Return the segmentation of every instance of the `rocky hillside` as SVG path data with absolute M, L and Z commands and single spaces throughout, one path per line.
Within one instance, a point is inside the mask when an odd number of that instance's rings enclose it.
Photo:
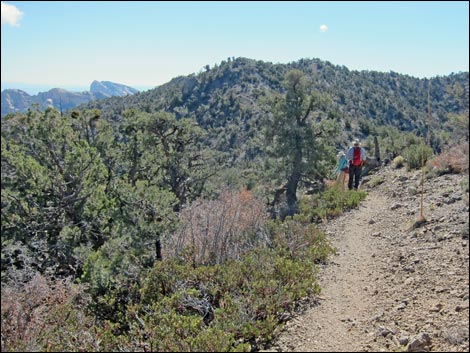
M 464 113 L 468 108 L 469 77 L 467 72 L 429 79 L 420 79 L 391 72 L 355 71 L 317 59 L 303 59 L 287 64 L 276 64 L 244 58 L 230 58 L 212 67 L 207 66 L 199 73 L 174 78 L 170 82 L 150 90 L 126 97 L 117 97 L 91 102 L 79 108 L 101 110 L 103 118 L 109 121 L 118 122 L 122 120 L 123 112 L 127 109 L 135 109 L 149 113 L 163 110 L 174 114 L 178 118 L 192 118 L 213 134 L 212 140 L 226 152 L 233 153 L 234 157 L 255 155 L 260 146 L 259 137 L 262 132 L 263 119 L 270 114 L 271 105 L 266 102 L 275 96 L 284 94 L 283 81 L 287 72 L 293 69 L 300 70 L 308 78 L 310 90 L 327 95 L 331 101 L 323 116 L 341 122 L 344 144 L 343 149 L 355 137 L 365 138 L 377 134 L 379 129 L 391 128 L 412 133 L 416 136 L 423 136 L 426 132 L 428 99 L 427 93 L 430 86 L 430 104 L 435 135 L 430 141 L 437 152 L 442 146 L 441 132 L 449 133 L 453 128 L 449 116 Z
M 13 89 L 6 89 L 1 92 L 1 116 L 11 113 L 18 112 L 24 112 L 31 108 L 33 104 L 38 104 L 39 108 L 43 110 L 48 107 L 54 107 L 59 110 L 64 112 L 73 108 L 79 105 L 87 103 L 91 101 L 107 98 L 114 96 L 124 96 L 134 94 L 139 91 L 131 87 L 107 81 L 94 81 L 90 86 L 90 91 L 78 92 L 74 92 L 59 88 L 55 88 L 45 92 L 41 92 L 36 95 L 30 95 L 24 91 Z
M 8 113 L 11 113 L 19 111 L 21 112 L 25 111 L 30 107 L 32 102 L 31 97 L 29 94 L 21 90 L 15 89 L 7 89 L 1 92 L 1 115 L 2 117 Z
M 427 178 L 425 182 L 424 215 L 427 221 L 423 224 L 416 223 L 419 215 L 421 172 L 387 167 L 364 179 L 361 188 L 369 193 L 361 208 L 346 213 L 322 226 L 338 251 L 320 273 L 322 292 L 315 306 L 290 322 L 271 351 L 412 351 L 469 352 L 469 209 L 468 174 L 449 174 Z
M 282 82 L 289 70 L 296 69 L 301 71 L 309 78 L 311 90 L 328 94 L 332 100 L 331 113 L 354 124 L 358 124 L 360 119 L 367 119 L 379 124 L 389 124 L 405 130 L 420 130 L 426 121 L 428 88 L 431 83 L 431 110 L 440 122 L 445 122 L 447 113 L 460 113 L 468 108 L 468 97 L 469 77 L 467 72 L 431 79 L 420 79 L 392 72 L 388 73 L 369 71 L 355 71 L 317 59 L 303 59 L 287 64 L 276 64 L 244 58 L 229 59 L 211 68 L 207 66 L 203 72 L 174 78 L 169 82 L 154 89 L 136 95 L 90 103 L 86 108 L 100 108 L 105 116 L 113 120 L 118 120 L 123 110 L 133 108 L 150 112 L 161 110 L 173 112 L 179 117 L 194 117 L 202 126 L 224 126 L 238 121 L 251 123 L 265 113 L 262 100 L 269 95 L 284 93 Z

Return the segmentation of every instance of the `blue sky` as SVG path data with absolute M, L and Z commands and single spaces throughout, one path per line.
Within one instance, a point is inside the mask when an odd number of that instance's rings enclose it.
M 185 1 L 108 1 L 2 1 L 1 48 L 1 68 L 2 88 L 20 88 L 32 94 L 55 87 L 77 90 L 88 90 L 92 80 L 111 81 L 142 89 L 158 86 L 177 76 L 200 72 L 206 64 L 212 66 L 230 57 L 244 57 L 276 63 L 286 63 L 305 58 L 316 58 L 357 70 L 392 71 L 420 78 L 445 75 L 469 70 L 469 5 L 467 1 L 390 2 L 280 1 L 211 1 L 207 2 Z

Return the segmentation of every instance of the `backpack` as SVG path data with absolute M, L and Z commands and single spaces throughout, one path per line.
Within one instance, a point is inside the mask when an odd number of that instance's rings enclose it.
M 354 147 L 353 156 L 352 165 L 356 166 L 360 166 L 362 165 L 361 154 L 361 148 L 359 147 Z

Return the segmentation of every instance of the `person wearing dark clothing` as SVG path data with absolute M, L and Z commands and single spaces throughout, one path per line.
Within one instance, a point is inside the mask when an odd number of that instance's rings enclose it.
M 350 147 L 345 157 L 349 160 L 349 178 L 348 187 L 350 191 L 354 187 L 355 190 L 357 190 L 359 186 L 361 177 L 362 169 L 365 163 L 366 159 L 366 154 L 365 149 L 360 146 L 360 142 L 357 140 L 355 140 L 352 147 Z

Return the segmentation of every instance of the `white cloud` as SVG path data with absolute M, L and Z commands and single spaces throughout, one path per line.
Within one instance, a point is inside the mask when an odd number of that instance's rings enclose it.
M 320 27 L 320 31 L 323 32 L 327 32 L 328 30 L 328 26 L 324 24 L 323 23 Z
M 23 14 L 18 8 L 12 5 L 6 3 L 2 1 L 1 4 L 1 24 L 10 24 L 10 25 L 18 27 L 19 25 L 19 20 L 22 18 Z

